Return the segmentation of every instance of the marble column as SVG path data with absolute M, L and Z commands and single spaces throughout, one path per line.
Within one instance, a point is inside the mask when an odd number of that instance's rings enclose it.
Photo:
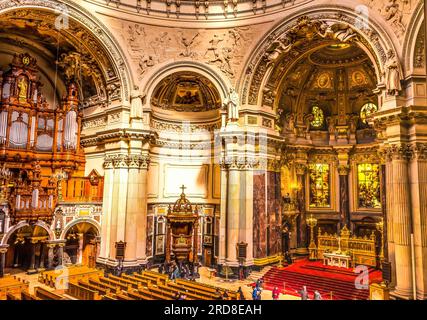
M 77 259 L 76 263 L 78 264 L 82 264 L 83 254 L 84 236 L 84 234 L 82 233 L 78 233 L 78 244 L 77 255 Z
M 27 269 L 27 273 L 34 273 L 36 272 L 35 267 L 36 258 L 35 257 L 35 248 L 37 241 L 31 239 L 30 246 L 30 265 L 28 271 Z
M 413 224 L 415 257 L 416 291 L 417 299 L 423 300 L 427 299 L 427 263 L 426 259 L 427 255 L 427 144 L 418 144 L 412 146 L 413 156 L 410 162 L 410 176 L 411 182 L 410 189 L 412 208 L 412 218 Z
M 411 213 L 410 190 L 408 171 L 408 162 L 405 150 L 405 146 L 392 146 L 389 150 L 391 158 L 392 172 L 392 184 L 389 191 L 392 195 L 393 199 L 391 215 L 393 215 L 393 229 L 394 249 L 396 268 L 396 285 L 394 294 L 403 298 L 411 298 L 413 293 L 412 282 L 411 240 Z
M 20 249 L 21 245 L 20 244 L 16 244 L 14 248 L 14 260 L 13 267 L 15 268 L 19 267 L 19 259 Z
M 44 242 L 40 242 L 40 254 L 38 270 L 40 272 L 45 270 L 45 266 L 44 262 L 45 258 L 45 244 Z
M 227 198 L 228 189 L 227 191 L 228 185 L 228 173 L 226 164 L 221 164 L 221 191 L 220 214 L 220 220 L 219 241 L 219 245 L 218 264 L 222 265 L 225 263 L 226 255 L 226 226 L 227 206 L 228 196 Z
M 56 245 L 51 243 L 47 243 L 48 253 L 48 269 L 52 269 L 54 266 L 53 267 L 54 253 L 54 249 Z
M 129 155 L 129 174 L 127 200 L 126 227 L 125 242 L 127 243 L 125 255 L 125 264 L 130 265 L 146 264 L 146 236 L 147 214 L 147 172 L 149 163 L 149 159 L 148 155 Z
M 297 197 L 297 202 L 299 213 L 297 220 L 297 251 L 300 253 L 306 253 L 308 245 L 307 240 L 307 236 L 306 211 L 305 204 L 306 200 L 305 189 L 306 177 L 306 173 L 307 167 L 305 164 L 297 163 L 296 166 L 297 182 L 298 186 Z
M 5 261 L 6 259 L 7 247 L 0 247 L 0 278 L 4 277 Z
M 339 196 L 340 208 L 340 231 L 346 224 L 350 230 L 351 226 L 351 221 L 349 203 L 349 167 L 345 165 L 341 165 L 338 167 L 339 179 L 339 192 L 340 198 Z
M 57 253 L 58 257 L 58 267 L 64 266 L 63 265 L 63 258 L 65 242 L 63 243 L 58 243 L 58 249 Z
M 242 173 L 244 181 L 240 187 L 243 188 L 242 193 L 244 195 L 243 199 L 243 206 L 240 211 L 240 230 L 241 234 L 239 242 L 243 242 L 247 243 L 246 258 L 244 261 L 244 266 L 249 266 L 253 265 L 254 261 L 253 253 L 254 251 L 253 231 L 254 209 L 254 190 L 253 183 L 254 177 L 252 165 L 247 165 L 245 170 Z
M 107 156 L 104 162 L 104 181 L 103 200 L 102 209 L 103 211 L 101 227 L 101 239 L 100 252 L 97 261 L 100 260 L 101 263 L 105 263 L 110 255 L 110 251 L 114 250 L 114 245 L 112 248 L 110 245 L 111 241 L 110 240 L 111 234 L 110 230 L 112 202 L 114 169 L 113 168 L 113 156 Z
M 226 261 L 228 266 L 238 267 L 239 263 L 237 257 L 237 244 L 239 241 L 239 227 L 240 205 L 240 189 L 241 185 L 240 178 L 240 172 L 239 167 L 235 160 L 229 167 L 228 187 L 227 200 L 226 230 L 227 238 L 226 242 L 227 250 L 227 256 Z

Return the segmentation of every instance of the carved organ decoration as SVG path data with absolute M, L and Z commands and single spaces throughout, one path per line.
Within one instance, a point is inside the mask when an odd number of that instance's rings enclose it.
M 48 105 L 41 91 L 41 85 L 37 78 L 37 68 L 36 61 L 26 54 L 15 55 L 8 71 L 4 73 L 0 79 L 1 91 L 1 102 L 0 143 L 5 151 L 9 149 L 37 152 L 62 152 L 66 151 L 79 152 L 80 142 L 79 134 L 82 116 L 78 109 L 79 102 L 76 84 L 70 84 L 60 106 L 52 108 Z
M 0 75 L 0 156 L 7 166 L 13 173 L 8 195 L 11 216 L 13 223 L 23 220 L 34 221 L 38 220 L 51 221 L 58 196 L 58 180 L 54 178 L 56 169 L 62 169 L 69 173 L 82 171 L 85 162 L 83 152 L 80 147 L 81 114 L 79 110 L 79 97 L 77 84 L 70 82 L 59 106 L 49 106 L 43 94 L 42 85 L 38 79 L 38 70 L 37 61 L 28 54 L 24 53 L 14 55 L 9 68 Z

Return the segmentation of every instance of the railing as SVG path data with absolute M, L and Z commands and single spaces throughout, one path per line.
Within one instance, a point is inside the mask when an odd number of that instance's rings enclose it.
M 318 242 L 318 248 L 317 246 L 318 259 L 323 259 L 323 254 L 327 252 L 334 252 L 339 251 L 347 254 L 351 256 L 354 264 L 362 264 L 372 266 L 376 266 L 376 238 L 373 232 L 369 237 L 365 236 L 363 237 L 351 236 L 346 227 L 344 227 L 339 238 L 335 233 L 334 235 L 326 233 L 322 234 L 320 227 L 317 238 Z

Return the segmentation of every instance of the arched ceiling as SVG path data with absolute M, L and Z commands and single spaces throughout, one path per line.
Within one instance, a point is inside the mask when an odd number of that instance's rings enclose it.
M 2 15 L 0 21 L 0 42 L 12 46 L 19 47 L 21 51 L 31 52 L 39 60 L 44 60 L 57 63 L 49 66 L 58 73 L 59 79 L 65 83 L 71 81 L 78 83 L 81 91 L 81 97 L 87 106 L 93 104 L 106 103 L 117 98 L 121 92 L 117 89 L 118 78 L 110 61 L 97 40 L 89 31 L 71 18 L 64 23 L 58 25 L 57 16 L 51 12 L 35 9 L 25 9 L 12 11 Z
M 338 99 L 345 99 L 345 114 L 358 113 L 365 102 L 376 102 L 376 96 L 373 92 L 376 86 L 376 80 L 374 68 L 369 58 L 363 50 L 353 43 L 338 43 L 323 46 L 299 58 L 296 62 L 285 74 L 278 90 L 278 108 L 294 113 L 310 113 L 310 106 L 314 104 L 320 105 L 328 115 L 338 115 Z
M 210 80 L 205 77 L 192 72 L 177 72 L 167 77 L 160 82 L 155 89 L 151 101 L 151 105 L 158 108 L 181 112 L 201 112 L 219 109 L 221 105 L 221 101 L 219 93 Z

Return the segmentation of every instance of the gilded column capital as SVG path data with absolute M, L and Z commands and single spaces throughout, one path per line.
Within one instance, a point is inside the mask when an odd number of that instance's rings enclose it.
M 299 175 L 304 175 L 307 171 L 307 165 L 302 163 L 297 163 L 295 164 L 296 174 Z
M 340 176 L 347 176 L 349 174 L 350 170 L 350 166 L 348 165 L 339 165 L 338 168 L 338 172 Z

